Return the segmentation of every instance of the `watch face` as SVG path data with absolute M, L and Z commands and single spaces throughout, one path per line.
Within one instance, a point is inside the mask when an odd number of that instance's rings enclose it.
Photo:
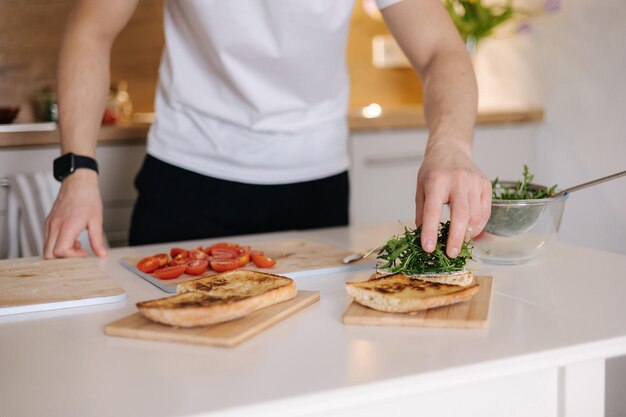
M 56 180 L 61 181 L 67 176 L 73 172 L 75 168 L 74 165 L 74 154 L 68 153 L 54 160 L 53 169 L 53 174 Z

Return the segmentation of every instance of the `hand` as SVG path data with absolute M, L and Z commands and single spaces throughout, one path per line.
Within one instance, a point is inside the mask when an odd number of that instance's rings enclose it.
M 491 208 L 491 183 L 473 163 L 470 156 L 469 145 L 463 142 L 457 146 L 449 141 L 432 144 L 427 149 L 424 161 L 421 166 L 418 175 L 416 195 L 416 226 L 422 225 L 421 242 L 423 249 L 427 252 L 432 252 L 437 244 L 438 230 L 443 205 L 450 203 L 450 230 L 446 247 L 446 252 L 449 257 L 455 258 L 458 254 L 466 234 L 467 229 L 473 238 L 480 233 L 489 219 Z
M 80 169 L 64 179 L 61 189 L 52 209 L 45 222 L 45 229 L 44 258 L 48 259 L 70 257 L 86 256 L 87 253 L 76 239 L 82 230 L 88 229 L 90 246 L 97 256 L 106 256 L 104 245 L 102 202 L 99 189 L 97 173 L 87 169 Z

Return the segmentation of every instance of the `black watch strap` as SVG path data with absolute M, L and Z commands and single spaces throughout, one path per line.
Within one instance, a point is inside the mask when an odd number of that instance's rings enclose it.
M 78 169 L 85 168 L 94 170 L 98 174 L 98 165 L 96 160 L 90 157 L 78 155 L 71 153 L 67 153 L 54 160 L 53 169 L 53 176 L 59 181 L 63 181 L 63 179 L 70 175 Z

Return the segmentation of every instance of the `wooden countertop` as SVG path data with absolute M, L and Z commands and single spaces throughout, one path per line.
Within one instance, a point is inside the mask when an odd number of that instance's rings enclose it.
M 399 107 L 387 110 L 383 109 L 379 117 L 372 118 L 367 118 L 362 115 L 363 109 L 350 109 L 348 115 L 349 125 L 351 131 L 360 131 L 392 129 L 426 128 L 426 123 L 422 107 Z M 476 123 L 478 125 L 492 125 L 518 123 L 527 123 L 543 121 L 544 114 L 542 108 L 529 108 L 521 110 L 489 111 L 479 111 Z
M 348 121 L 351 132 L 373 131 L 391 129 L 401 129 L 426 128 L 422 107 L 415 106 L 413 107 L 401 107 L 389 109 L 383 109 L 382 113 L 376 118 L 367 118 L 362 115 L 362 109 L 351 109 L 348 114 Z M 43 131 L 7 132 L 0 131 L 0 148 L 57 145 L 60 141 L 58 129 Z M 543 110 L 539 108 L 531 108 L 522 110 L 492 111 L 480 111 L 477 118 L 477 125 L 491 125 L 539 122 L 543 120 Z M 130 123 L 101 127 L 99 141 L 103 143 L 120 143 L 130 141 L 145 141 L 150 124 L 146 122 Z

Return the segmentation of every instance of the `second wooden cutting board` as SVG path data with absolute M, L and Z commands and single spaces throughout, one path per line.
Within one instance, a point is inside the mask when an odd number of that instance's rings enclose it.
M 352 252 L 345 249 L 318 241 L 299 239 L 289 240 L 260 242 L 252 244 L 253 249 L 262 251 L 268 256 L 276 260 L 276 264 L 273 268 L 265 269 L 255 268 L 251 262 L 245 269 L 257 269 L 264 272 L 281 275 L 286 275 L 292 278 L 305 276 L 316 273 L 373 268 L 374 262 L 374 255 L 367 260 L 363 260 L 346 265 L 341 260 Z M 182 275 L 181 277 L 171 280 L 161 280 L 149 274 L 143 273 L 136 268 L 136 263 L 142 258 L 123 258 L 121 262 L 124 267 L 150 282 L 168 293 L 175 293 L 177 284 L 205 276 L 215 275 L 215 271 L 209 271 L 199 276 Z M 147 252 L 146 256 L 154 255 Z M 248 244 L 245 242 L 238 242 L 242 244 Z
M 114 283 L 112 279 L 96 266 L 91 260 L 70 258 L 64 259 L 44 260 L 40 258 L 23 258 L 0 261 L 0 316 L 5 315 L 109 303 L 126 300 L 126 292 Z
M 393 326 L 427 327 L 462 328 L 484 328 L 488 322 L 493 277 L 489 276 L 476 276 L 475 278 L 481 289 L 469 300 L 455 304 L 407 314 L 382 312 L 364 306 L 353 301 L 345 312 L 343 318 L 343 323 L 350 325 L 370 325 Z
M 251 338 L 266 329 L 295 314 L 318 301 L 320 297 L 319 292 L 311 291 L 299 291 L 295 298 L 261 309 L 241 318 L 223 323 L 192 328 L 181 328 L 153 322 L 139 313 L 135 313 L 107 325 L 104 330 L 107 335 L 148 340 L 164 341 L 227 347 L 233 347 Z

